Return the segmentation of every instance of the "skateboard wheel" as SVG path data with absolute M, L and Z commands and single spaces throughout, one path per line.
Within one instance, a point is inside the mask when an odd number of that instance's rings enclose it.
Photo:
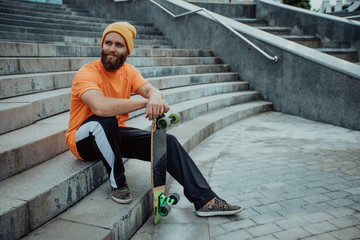
M 180 116 L 181 115 L 177 113 L 173 113 L 169 115 L 169 118 L 173 120 L 171 120 L 172 124 L 175 124 L 179 122 L 181 118 Z
M 164 129 L 170 126 L 171 124 L 171 122 L 169 118 L 165 117 L 161 118 L 157 121 L 157 127 L 160 129 Z
M 160 215 L 163 216 L 167 216 L 168 214 L 171 210 L 171 206 L 165 203 L 161 205 L 160 208 Z
M 173 203 L 173 205 L 176 205 L 180 199 L 180 198 L 179 194 L 175 193 L 174 193 L 170 196 L 170 200 L 171 198 L 174 202 Z

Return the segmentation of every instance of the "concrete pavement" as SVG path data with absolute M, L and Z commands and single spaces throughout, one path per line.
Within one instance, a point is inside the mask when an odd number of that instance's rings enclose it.
M 139 231 L 133 236 L 132 240 L 147 239 L 246 239 L 327 239 L 360 239 L 360 132 L 308 120 L 276 112 L 270 112 L 254 116 L 238 122 L 214 134 L 189 153 L 192 156 L 216 193 L 230 203 L 242 206 L 244 210 L 237 216 L 201 218 L 196 216 L 193 205 L 189 203 L 182 193 L 182 188 L 177 182 L 170 182 L 168 189 L 169 193 L 178 192 L 182 198 L 178 204 L 172 207 L 171 213 L 157 225 L 152 224 L 152 215 Z

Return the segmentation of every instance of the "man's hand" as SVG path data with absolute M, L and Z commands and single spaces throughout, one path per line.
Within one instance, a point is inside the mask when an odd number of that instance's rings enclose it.
M 146 105 L 146 116 L 144 116 L 150 120 L 153 120 L 164 113 L 168 112 L 170 108 L 166 101 L 162 98 L 162 96 L 161 92 L 150 84 L 149 83 L 140 87 L 137 92 L 140 95 L 148 99 L 148 101 Z
M 149 100 L 146 106 L 146 116 L 144 116 L 150 120 L 153 120 L 164 113 L 168 112 L 170 108 L 166 101 L 162 99 L 156 101 L 150 100 Z

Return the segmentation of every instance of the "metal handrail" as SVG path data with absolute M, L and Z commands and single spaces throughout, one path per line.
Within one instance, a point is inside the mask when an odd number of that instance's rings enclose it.
M 153 0 L 149 0 L 151 2 L 159 7 L 170 15 L 175 18 L 183 17 L 184 16 L 202 11 L 209 15 L 211 17 L 219 23 L 223 25 L 225 27 L 243 40 L 263 55 L 270 60 L 275 61 L 273 62 L 278 62 L 279 59 L 277 55 L 273 57 L 268 54 L 241 34 L 235 30 L 230 26 L 226 24 L 213 14 L 206 9 L 204 8 L 200 8 L 196 10 L 189 11 L 181 14 L 176 15 L 169 10 L 165 8 L 165 7 L 158 3 Z

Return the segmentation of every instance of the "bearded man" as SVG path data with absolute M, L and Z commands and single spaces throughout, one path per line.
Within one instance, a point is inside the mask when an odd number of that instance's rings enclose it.
M 69 129 L 66 134 L 66 142 L 70 150 L 77 158 L 87 161 L 95 161 L 101 159 L 107 169 L 112 189 L 111 198 L 118 203 L 130 203 L 132 199 L 125 175 L 125 170 L 122 159 L 124 157 L 150 161 L 151 151 L 151 132 L 126 126 L 125 122 L 130 112 L 146 107 L 145 117 L 151 121 L 169 110 L 169 106 L 163 98 L 161 92 L 143 78 L 136 68 L 126 63 L 126 59 L 131 53 L 133 49 L 133 40 L 136 35 L 136 29 L 130 24 L 126 22 L 116 22 L 108 26 L 103 33 L 101 44 L 102 51 L 100 59 L 85 65 L 78 71 L 74 78 L 71 91 Z M 184 188 L 184 193 L 187 199 L 194 204 L 198 216 L 231 215 L 240 212 L 242 208 L 228 204 L 214 193 L 193 161 L 175 137 L 167 134 L 167 170 Z M 144 99 L 129 99 L 132 93 L 141 95 Z

